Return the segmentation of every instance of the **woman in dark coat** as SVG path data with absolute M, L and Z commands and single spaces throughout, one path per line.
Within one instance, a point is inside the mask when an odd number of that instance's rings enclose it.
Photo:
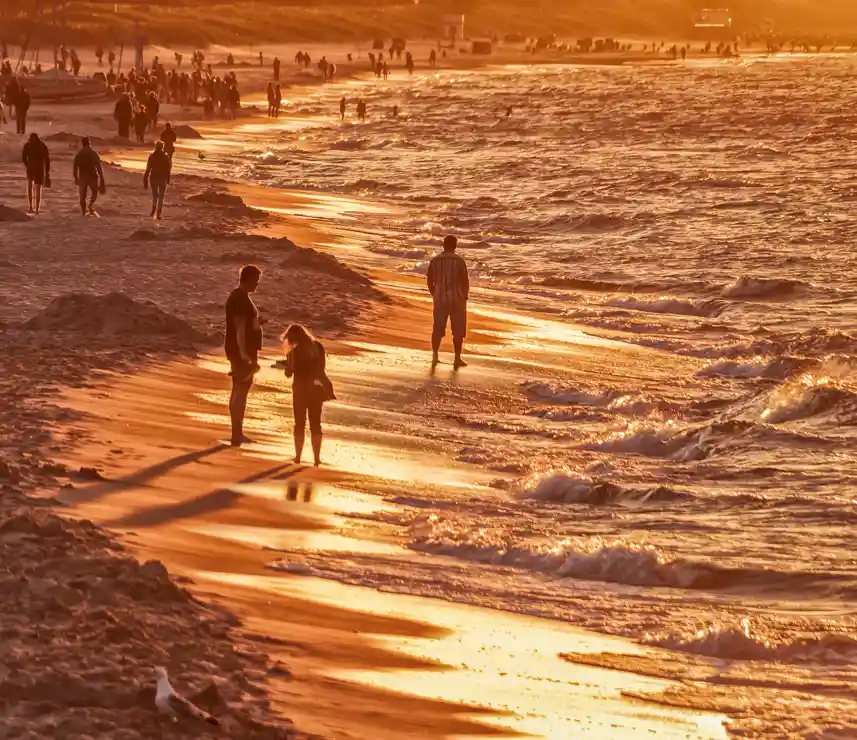
M 324 402 L 335 399 L 332 385 L 326 374 L 326 355 L 323 345 L 313 337 L 311 333 L 301 325 L 295 324 L 290 326 L 282 337 L 287 347 L 285 374 L 293 379 L 293 396 L 295 463 L 301 463 L 308 418 L 315 466 L 321 465 L 321 448 L 323 436 L 321 422 L 322 410 Z

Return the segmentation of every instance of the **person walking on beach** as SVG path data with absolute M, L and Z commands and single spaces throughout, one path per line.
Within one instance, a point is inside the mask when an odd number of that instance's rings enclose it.
M 267 91 L 266 91 L 268 106 L 268 117 L 273 119 L 274 115 L 274 110 L 275 106 L 274 101 L 274 95 L 275 95 L 273 83 L 269 82 L 267 86 Z
M 323 345 L 303 326 L 295 324 L 289 327 L 282 337 L 288 349 L 285 366 L 285 375 L 293 379 L 293 395 L 295 464 L 301 462 L 306 433 L 307 419 L 309 420 L 311 443 L 316 467 L 321 466 L 321 449 L 323 436 L 321 420 L 323 405 L 326 401 L 336 400 L 332 385 L 326 374 L 326 354 Z
M 457 238 L 451 234 L 444 239 L 443 252 L 430 261 L 427 274 L 427 286 L 433 298 L 432 367 L 438 364 L 440 347 L 448 322 L 451 326 L 455 355 L 454 368 L 466 367 L 461 355 L 466 332 L 467 314 L 467 303 L 469 295 L 469 279 L 467 267 L 463 258 L 456 254 Z
M 20 135 L 26 135 L 26 130 L 27 117 L 31 104 L 31 96 L 24 86 L 20 85 L 12 101 L 15 109 L 17 132 Z
M 347 102 L 345 97 L 342 97 L 340 101 L 339 108 L 342 122 L 345 120 Z
M 120 138 L 129 138 L 130 128 L 134 113 L 130 95 L 128 93 L 121 95 L 114 108 L 114 118 L 117 123 L 117 133 Z
M 149 119 L 150 115 L 145 106 L 140 105 L 137 109 L 134 115 L 134 125 L 137 143 L 145 143 L 145 131 L 149 124 Z
M 279 82 L 280 78 L 280 61 L 278 57 L 275 57 L 272 64 L 273 72 L 273 77 L 275 82 Z
M 151 187 L 152 197 L 152 206 L 150 217 L 161 219 L 166 188 L 170 181 L 171 169 L 171 161 L 165 150 L 163 141 L 158 141 L 155 146 L 155 150 L 149 155 L 143 181 L 144 188 Z
M 259 268 L 253 265 L 246 265 L 241 268 L 239 275 L 239 284 L 228 296 L 225 307 L 226 326 L 225 339 L 225 354 L 231 365 L 232 390 L 229 403 L 229 409 L 231 424 L 231 446 L 238 446 L 252 441 L 243 434 L 243 427 L 248 395 L 255 373 L 259 370 L 258 354 L 261 349 L 263 336 L 258 310 L 250 296 L 258 287 L 261 275 Z
M 76 155 L 73 162 L 73 180 L 79 191 L 79 202 L 82 215 L 95 215 L 94 206 L 99 193 L 107 192 L 100 156 L 91 147 L 91 143 L 89 137 L 83 137 L 81 141 L 81 148 Z M 89 195 L 89 202 L 87 206 L 87 195 Z
M 43 187 L 50 186 L 50 156 L 47 146 L 36 133 L 32 133 L 29 140 L 24 146 L 22 152 L 22 160 L 26 170 L 28 203 L 28 213 L 38 215 L 40 211 Z
M 175 145 L 178 138 L 170 122 L 167 122 L 163 131 L 160 136 L 160 140 L 164 145 L 164 150 L 169 158 L 171 164 L 175 150 Z
M 281 88 L 279 84 L 277 84 L 275 89 L 274 96 L 274 117 L 279 117 L 279 114 L 282 102 L 282 95 Z
M 357 103 L 357 111 L 358 119 L 365 122 L 366 114 L 366 103 L 361 98 Z

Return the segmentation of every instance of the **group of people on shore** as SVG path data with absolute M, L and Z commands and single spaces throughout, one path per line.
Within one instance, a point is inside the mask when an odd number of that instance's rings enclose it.
M 259 356 L 263 346 L 263 321 L 251 296 L 259 288 L 262 272 L 256 265 L 245 265 L 240 269 L 238 285 L 229 294 L 225 306 L 225 355 L 229 362 L 232 387 L 229 403 L 231 430 L 231 444 L 236 447 L 253 442 L 243 431 L 249 393 L 256 374 L 260 371 Z M 283 365 L 286 377 L 292 379 L 294 463 L 301 464 L 308 424 L 315 467 L 320 466 L 323 436 L 322 417 L 324 403 L 336 399 L 333 385 L 326 373 L 326 350 L 305 326 L 293 323 L 281 337 L 286 355 Z M 433 300 L 433 322 L 431 338 L 432 370 L 439 364 L 441 344 L 449 324 L 452 333 L 454 350 L 454 370 L 467 367 L 462 355 L 467 326 L 467 306 L 470 288 L 467 266 L 463 258 L 456 253 L 458 239 L 450 234 L 444 239 L 443 250 L 430 261 L 427 274 L 427 286 Z
M 206 72 L 198 65 L 191 74 L 174 70 L 166 71 L 156 56 L 151 67 L 138 71 L 132 68 L 127 75 L 120 73 L 117 77 L 111 70 L 107 78 L 108 85 L 119 95 L 114 116 L 118 126 L 118 136 L 128 139 L 131 126 L 133 125 L 139 142 L 143 141 L 144 132 L 148 126 L 156 127 L 161 104 L 167 102 L 181 105 L 202 104 L 206 118 L 211 118 L 216 114 L 234 120 L 241 105 L 241 96 L 235 72 L 229 72 L 222 77 L 213 75 L 210 68 Z
M 100 156 L 93 148 L 89 137 L 83 136 L 80 147 L 74 158 L 72 169 L 74 183 L 78 190 L 81 215 L 96 216 L 95 204 L 99 196 L 108 192 Z M 151 218 L 161 219 L 167 186 L 171 178 L 173 154 L 177 136 L 168 122 L 149 157 L 143 179 L 143 187 L 151 190 L 152 198 Z M 36 133 L 32 133 L 22 149 L 22 156 L 27 182 L 28 214 L 40 215 L 44 188 L 52 188 L 50 153 L 46 143 Z
M 10 66 L 8 75 L 4 66 L 0 79 L 0 124 L 4 124 L 8 121 L 3 109 L 3 104 L 9 109 L 9 118 L 14 118 L 16 122 L 16 133 L 20 135 L 26 135 L 27 119 L 31 104 L 31 97 L 25 86 L 11 71 Z

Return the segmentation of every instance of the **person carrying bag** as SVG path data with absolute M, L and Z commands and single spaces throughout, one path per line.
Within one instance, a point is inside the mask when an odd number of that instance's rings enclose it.
M 321 466 L 321 450 L 323 435 L 321 421 L 323 403 L 336 399 L 333 385 L 326 373 L 326 354 L 323 346 L 305 327 L 293 323 L 282 336 L 286 348 L 285 375 L 293 379 L 293 396 L 295 463 L 301 463 L 308 418 L 315 466 Z

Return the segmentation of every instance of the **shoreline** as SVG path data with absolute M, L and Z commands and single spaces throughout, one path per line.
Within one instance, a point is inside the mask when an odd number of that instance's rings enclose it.
M 114 473 L 130 463 L 136 466 L 145 460 L 147 455 L 152 455 L 154 450 L 139 446 L 139 440 L 117 441 L 117 435 L 111 434 L 109 440 L 104 440 L 104 446 L 95 444 L 97 437 L 93 436 L 98 430 L 89 429 L 87 423 L 79 423 L 75 421 L 70 424 L 64 423 L 61 428 L 64 435 L 68 435 L 72 445 L 77 448 L 83 445 L 83 449 L 88 449 L 95 453 L 95 457 L 90 460 L 73 455 L 69 459 L 74 461 L 74 466 L 84 469 L 104 469 L 112 479 Z M 403 714 L 410 714 L 420 707 L 420 726 L 430 725 L 437 727 L 438 734 L 442 733 L 449 737 L 461 735 L 480 734 L 485 731 L 478 719 L 482 711 L 469 705 L 464 709 L 454 703 L 443 701 L 438 702 L 427 697 L 421 698 L 405 695 L 396 697 L 402 707 Z M 323 241 L 330 241 L 331 235 L 326 233 L 324 229 L 312 228 L 311 215 L 305 215 L 296 222 L 294 217 L 290 218 L 276 217 L 264 226 L 260 222 L 244 214 L 239 210 L 238 214 L 225 214 L 234 219 L 238 229 L 250 233 L 255 233 L 266 228 L 274 227 L 276 237 L 291 233 L 295 241 L 299 239 L 298 233 L 316 242 Z M 424 321 L 428 313 L 428 307 L 418 303 L 396 319 L 391 317 L 393 325 L 387 323 L 377 326 L 375 335 L 367 334 L 363 335 L 364 340 L 377 339 L 379 334 L 386 337 L 391 346 L 412 347 L 421 347 L 423 342 L 413 337 L 413 333 L 408 327 L 409 321 L 419 320 Z M 360 695 L 360 707 L 365 707 L 366 714 L 361 721 L 367 722 L 366 728 L 372 727 L 372 733 L 377 733 L 378 713 L 371 707 L 385 705 L 390 700 L 387 691 L 376 694 L 361 683 L 360 688 L 350 695 L 354 699 Z M 377 666 L 383 666 L 389 663 L 391 667 L 403 668 L 403 664 L 409 668 L 427 665 L 421 660 L 414 662 L 408 659 L 404 659 L 394 652 L 387 650 L 380 650 L 369 645 L 364 648 L 370 658 L 362 663 Z M 180 574 L 193 572 L 198 578 L 200 574 L 188 567 L 185 553 L 173 560 L 169 548 L 162 545 L 145 550 L 147 556 L 158 556 L 172 571 L 176 567 L 176 572 Z M 487 316 L 483 319 L 475 318 L 474 327 L 478 338 L 481 329 L 485 331 L 484 343 L 490 346 L 496 345 L 496 339 L 492 338 L 497 331 L 508 327 L 508 318 Z M 306 702 L 304 723 L 297 721 L 297 726 L 303 729 L 307 726 L 313 729 L 320 722 L 323 726 L 325 713 L 316 706 L 315 695 L 311 693 Z M 109 173 L 110 183 L 110 193 L 115 195 L 117 186 L 125 198 L 130 193 L 137 176 L 133 173 L 116 172 Z M 383 622 L 384 627 L 382 632 L 386 634 L 404 631 L 412 637 L 424 635 L 425 626 L 418 628 L 399 621 Z M 269 557 L 257 549 L 251 558 L 248 552 L 254 549 L 244 545 L 237 548 L 234 562 L 240 562 L 241 558 L 253 563 L 254 573 L 265 564 L 259 562 L 260 555 L 266 559 Z M 186 198 L 187 193 L 210 187 L 212 181 L 208 179 L 199 180 L 193 179 L 186 185 L 177 185 L 171 189 L 175 198 L 175 193 L 183 194 Z M 58 201 L 58 195 L 51 191 L 49 195 L 49 209 L 46 216 L 41 217 L 50 223 L 55 209 L 62 203 L 70 204 L 73 200 L 64 192 Z M 172 235 L 160 225 L 153 232 L 157 237 L 155 241 L 147 240 L 142 243 L 147 250 L 160 246 L 160 238 L 165 237 L 170 240 L 181 234 Z M 251 510 L 236 514 L 242 522 L 258 522 L 258 517 L 267 515 L 264 508 L 259 509 L 256 503 Z M 107 393 L 102 381 L 96 380 L 93 395 L 83 406 L 83 413 Z M 226 595 L 224 603 L 229 607 L 239 604 L 246 595 L 239 588 L 234 588 Z M 205 539 L 191 539 L 191 548 L 214 554 L 222 555 L 222 543 L 212 550 L 206 550 L 203 544 Z M 109 195 L 102 210 L 103 215 L 109 219 L 120 217 L 109 204 L 112 200 Z M 294 713 L 294 702 L 284 701 L 280 704 L 272 703 L 286 709 L 288 714 L 299 721 L 300 715 Z M 69 489 L 66 493 L 70 501 L 74 498 L 73 494 L 82 493 L 89 489 L 84 485 L 75 482 L 75 488 Z M 144 367 L 151 367 L 151 360 L 143 360 L 145 365 L 140 365 L 132 378 L 148 374 Z M 227 242 L 222 248 L 224 256 L 234 253 L 234 247 L 229 246 L 229 240 L 237 235 L 233 224 L 233 237 L 228 237 Z M 298 526 L 300 531 L 313 532 L 312 526 L 292 521 L 291 526 Z M 315 601 L 308 606 L 314 618 L 318 618 L 319 606 Z M 84 515 L 100 521 L 97 510 L 84 510 Z M 398 728 L 390 728 L 390 738 L 403 737 Z M 372 625 L 372 617 L 351 615 L 350 619 L 356 619 L 358 624 L 368 618 Z M 92 226 L 96 223 L 83 221 L 83 225 L 92 238 Z M 116 395 L 112 396 L 109 408 L 116 412 Z M 104 456 L 104 450 L 108 447 L 119 454 Z M 296 602 L 292 596 L 283 609 L 293 607 Z M 247 202 L 254 205 L 248 189 L 242 196 L 247 198 Z M 333 612 L 330 618 L 335 621 L 342 616 L 341 612 Z M 155 394 L 140 393 L 151 403 Z M 288 193 L 277 193 L 279 197 L 287 199 L 294 196 Z M 288 651 L 286 651 L 281 662 L 288 666 Z M 176 308 L 180 308 L 180 293 L 174 299 Z M 458 717 L 463 710 L 468 717 L 473 714 L 476 719 Z M 132 353 L 129 357 L 132 362 L 139 362 L 143 357 L 137 360 L 132 359 L 137 355 Z M 109 481 L 96 483 L 95 486 L 110 485 Z M 212 588 L 212 592 L 223 591 L 222 586 Z M 67 160 L 61 156 L 57 158 L 59 165 Z M 132 540 L 132 549 L 136 552 L 145 552 L 137 549 Z M 399 603 L 395 597 L 389 597 L 393 604 Z M 432 628 L 429 634 L 438 634 L 436 628 Z M 145 193 L 140 192 L 141 200 L 145 200 Z M 68 413 L 68 407 L 63 404 L 64 413 Z M 307 222 L 314 231 L 307 231 Z M 396 276 L 396 281 L 402 281 L 401 276 Z M 408 316 L 408 320 L 402 321 L 402 316 Z M 273 678 L 267 677 L 264 681 L 273 681 Z M 318 637 L 314 634 L 311 641 L 315 641 Z M 174 218 L 176 213 L 172 212 L 169 217 Z M 164 247 L 170 248 L 171 240 Z M 353 633 L 350 626 L 346 633 Z M 478 340 L 474 345 L 478 352 Z M 154 460 L 156 465 L 164 461 Z M 98 477 L 105 476 L 99 470 Z M 168 302 L 166 308 L 173 308 Z M 354 648 L 349 642 L 348 649 Z M 318 680 L 329 681 L 330 679 L 324 678 Z M 247 565 L 238 568 L 239 572 Z M 204 202 L 201 206 L 194 206 L 205 208 Z M 207 583 L 202 578 L 200 583 Z M 206 593 L 206 586 L 201 590 Z M 337 682 L 335 687 L 342 687 Z M 341 737 L 348 737 L 347 732 Z M 76 516 L 77 512 L 69 512 Z M 257 188 L 256 193 L 262 193 Z M 331 715 L 336 710 L 330 710 Z M 323 200 L 325 196 L 318 196 Z M 54 226 L 61 227 L 61 223 Z M 474 614 L 480 613 L 477 609 Z M 622 712 L 628 711 L 625 707 Z M 185 311 L 180 312 L 186 316 Z M 251 616 L 247 619 L 255 619 Z M 585 642 L 587 638 L 581 638 Z M 410 281 L 405 279 L 405 283 Z

